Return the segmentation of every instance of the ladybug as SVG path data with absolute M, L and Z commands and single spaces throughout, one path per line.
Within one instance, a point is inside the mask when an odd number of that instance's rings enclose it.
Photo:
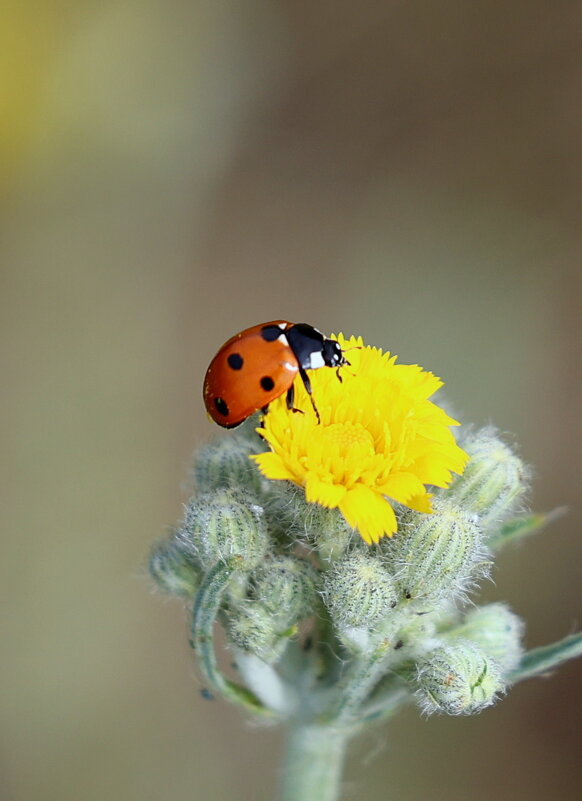
M 217 423 L 226 428 L 234 428 L 259 409 L 265 410 L 269 403 L 286 392 L 287 407 L 294 412 L 302 412 L 294 406 L 294 382 L 299 374 L 319 422 L 319 413 L 312 397 L 311 383 L 306 371 L 326 366 L 338 369 L 338 378 L 341 382 L 339 368 L 348 364 L 338 342 L 327 337 L 310 325 L 279 320 L 253 326 L 235 335 L 223 345 L 210 363 L 204 380 L 203 397 L 208 414 Z

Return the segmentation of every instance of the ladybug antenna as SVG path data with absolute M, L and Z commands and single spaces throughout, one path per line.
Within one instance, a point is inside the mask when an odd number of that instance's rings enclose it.
M 343 379 L 340 373 L 341 369 L 346 367 L 347 366 L 351 366 L 351 364 L 345 357 L 343 363 L 336 368 L 336 375 L 341 384 L 342 381 L 343 383 Z M 355 377 L 356 375 L 354 372 L 348 371 L 349 376 Z

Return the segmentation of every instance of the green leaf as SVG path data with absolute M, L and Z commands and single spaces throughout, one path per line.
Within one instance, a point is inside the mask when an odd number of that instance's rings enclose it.
M 192 625 L 192 645 L 198 655 L 201 672 L 212 688 L 228 700 L 243 707 L 252 712 L 267 717 L 276 717 L 275 713 L 265 707 L 257 697 L 246 688 L 229 679 L 222 674 L 218 667 L 215 654 L 213 632 L 223 595 L 237 566 L 234 558 L 230 563 L 218 563 L 205 577 L 198 592 L 193 610 Z
M 518 667 L 508 675 L 508 682 L 513 684 L 524 679 L 545 674 L 567 661 L 582 655 L 582 631 L 575 634 L 570 635 L 555 643 L 528 651 L 524 654 Z
M 533 514 L 518 518 L 514 518 L 501 527 L 501 529 L 491 536 L 488 540 L 488 545 L 494 550 L 498 550 L 511 542 L 517 542 L 525 537 L 537 532 L 547 525 L 565 514 L 566 507 L 560 507 L 548 513 L 541 513 Z
M 409 687 L 399 682 L 394 676 L 387 677 L 392 681 L 386 683 L 383 688 L 382 686 L 385 682 L 381 682 L 376 691 L 374 691 L 369 700 L 362 709 L 361 722 L 365 724 L 370 723 L 375 723 L 390 717 L 400 710 L 403 705 L 411 700 L 412 696 Z

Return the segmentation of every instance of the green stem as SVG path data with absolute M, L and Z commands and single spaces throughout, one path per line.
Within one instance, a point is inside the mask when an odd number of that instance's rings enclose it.
M 341 725 L 348 725 L 356 721 L 361 710 L 362 705 L 378 682 L 386 672 L 386 657 L 390 644 L 388 639 L 382 639 L 372 651 L 355 659 L 349 667 L 344 676 L 338 683 L 335 690 L 336 699 L 331 708 L 324 717 L 325 722 L 334 722 Z
M 298 725 L 290 730 L 280 792 L 279 801 L 339 801 L 341 778 L 345 753 L 349 735 L 348 731 L 324 725 Z

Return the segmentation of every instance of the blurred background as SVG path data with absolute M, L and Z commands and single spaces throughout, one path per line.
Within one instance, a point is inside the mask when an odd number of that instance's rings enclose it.
M 187 618 L 180 605 L 153 594 L 143 568 L 151 543 L 180 516 L 190 452 L 215 433 L 202 410 L 201 384 L 206 365 L 222 341 L 243 327 L 276 318 L 310 322 L 326 332 L 352 332 L 442 376 L 459 419 L 512 431 L 525 459 L 536 467 L 532 506 L 539 511 L 567 504 L 570 513 L 524 547 L 503 554 L 482 598 L 507 600 L 528 622 L 527 643 L 532 648 L 582 627 L 581 459 L 582 145 L 582 6 L 567 0 L 416 1 L 180 0 L 4 0 L 0 14 L 0 234 L 2 330 L 2 615 L 0 791 L 1 801 L 104 801 L 270 801 L 283 742 L 279 731 L 249 726 L 234 708 L 203 700 L 186 636 Z M 521 684 L 498 706 L 473 719 L 421 718 L 412 708 L 354 745 L 346 776 L 346 799 L 575 800 L 580 792 L 582 664 L 578 661 L 550 678 Z

